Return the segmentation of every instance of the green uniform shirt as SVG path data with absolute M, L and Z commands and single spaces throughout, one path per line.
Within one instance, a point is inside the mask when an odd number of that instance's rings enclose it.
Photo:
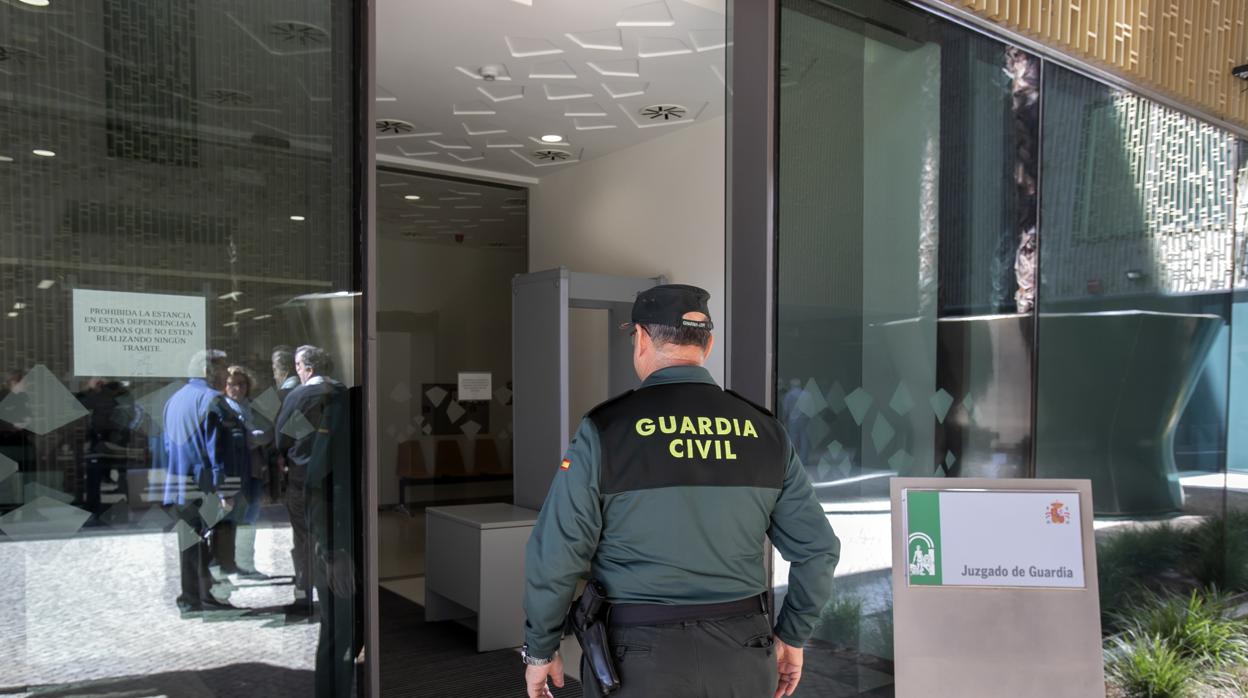
M 830 593 L 840 547 L 797 455 L 773 417 L 755 408 L 751 413 L 781 439 L 785 462 L 782 481 L 770 486 L 717 486 L 663 485 L 602 493 L 603 456 L 599 428 L 589 417 L 582 420 L 553 481 L 526 549 L 524 602 L 528 651 L 532 656 L 550 657 L 558 647 L 564 622 L 579 579 L 588 575 L 603 582 L 612 603 L 701 604 L 734 601 L 763 593 L 767 586 L 763 556 L 764 535 L 791 565 L 788 592 L 775 624 L 775 633 L 785 643 L 800 647 L 806 642 Z M 702 367 L 678 366 L 655 371 L 632 396 L 644 396 L 648 388 L 678 384 L 716 385 Z M 674 445 L 673 457 L 696 451 L 698 445 L 681 442 Z M 611 464 L 617 471 L 630 468 L 626 459 Z M 657 430 L 638 428 L 638 434 Z M 715 451 L 704 445 L 713 460 Z

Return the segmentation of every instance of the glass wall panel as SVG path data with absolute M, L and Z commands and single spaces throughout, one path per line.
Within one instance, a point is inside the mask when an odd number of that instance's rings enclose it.
M 1024 477 L 1030 468 L 1032 312 L 1035 304 L 1036 194 L 1039 60 L 1020 51 L 900 5 L 785 0 L 781 5 L 778 260 L 778 408 L 844 547 L 833 599 L 816 634 L 802 690 L 806 695 L 891 695 L 892 649 L 888 479 L 894 476 Z M 788 566 L 778 558 L 775 575 L 782 594 Z
M 1122 92 L 1055 66 L 1045 66 L 1041 272 L 1036 431 L 1038 477 L 1091 478 L 1099 530 L 1098 550 L 1102 608 L 1110 631 L 1137 600 L 1139 587 L 1177 591 L 1210 584 L 1227 589 L 1223 521 L 1228 393 L 1236 142 L 1232 136 L 1214 127 L 1133 94 Z
M 87 2 L 0 2 L 0 364 L 7 376 L 0 393 L 0 690 L 65 695 L 350 695 L 357 651 L 358 457 L 354 404 L 359 388 L 354 191 L 354 4 L 348 1 L 110 0 Z

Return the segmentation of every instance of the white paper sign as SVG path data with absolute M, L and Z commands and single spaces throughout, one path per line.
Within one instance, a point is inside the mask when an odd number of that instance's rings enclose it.
M 1080 499 L 1076 491 L 950 491 L 906 490 L 903 494 L 908 535 L 907 572 L 911 586 L 949 586 L 1085 588 L 1083 538 Z
M 194 354 L 206 348 L 206 302 L 204 297 L 73 289 L 74 375 L 83 376 L 176 378 L 187 377 L 189 363 Z
M 458 372 L 458 401 L 488 401 L 492 399 L 492 373 L 486 372 Z

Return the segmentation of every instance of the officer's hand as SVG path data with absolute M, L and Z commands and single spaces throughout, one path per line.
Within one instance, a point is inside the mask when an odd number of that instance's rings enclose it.
M 789 646 L 777 637 L 774 641 L 778 673 L 778 685 L 773 698 L 779 698 L 783 696 L 791 696 L 795 690 L 800 680 L 803 662 L 803 649 Z
M 548 677 L 556 687 L 562 688 L 564 684 L 563 662 L 560 655 L 556 654 L 551 663 L 541 666 L 526 666 L 525 677 L 528 698 L 549 698 L 553 695 L 550 690 L 547 681 Z

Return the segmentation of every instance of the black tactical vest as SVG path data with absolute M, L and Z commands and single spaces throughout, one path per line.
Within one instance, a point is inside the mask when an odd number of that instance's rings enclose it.
M 601 443 L 600 492 L 605 495 L 629 491 L 681 486 L 735 486 L 781 489 L 786 465 L 786 437 L 777 420 L 761 408 L 710 383 L 673 383 L 647 387 L 624 394 L 595 408 L 587 415 L 597 428 Z

